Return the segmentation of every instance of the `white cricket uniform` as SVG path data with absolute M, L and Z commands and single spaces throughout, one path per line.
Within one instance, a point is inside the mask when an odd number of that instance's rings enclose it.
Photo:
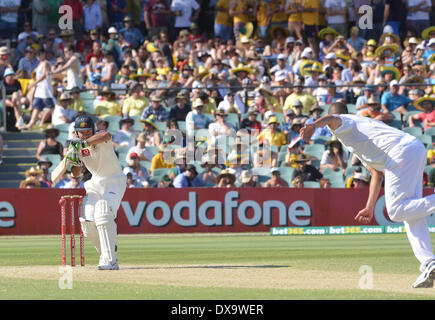
M 382 122 L 365 117 L 354 115 L 347 114 L 343 115 L 336 115 L 342 119 L 342 125 L 335 130 L 331 130 L 348 150 L 357 156 L 363 164 L 385 173 L 385 199 L 388 215 L 392 221 L 400 221 L 404 223 L 407 235 L 415 255 L 421 264 L 420 270 L 423 271 L 425 264 L 435 258 L 432 248 L 429 230 L 425 216 L 435 213 L 435 194 L 423 197 L 423 172 L 427 159 L 426 150 L 420 140 L 402 131 L 387 125 Z
M 115 219 L 124 194 L 126 189 L 126 176 L 123 172 L 121 166 L 113 148 L 112 141 L 109 141 L 85 148 L 80 148 L 79 155 L 80 159 L 92 175 L 91 179 L 85 182 L 86 198 L 84 202 L 84 209 L 85 219 L 89 221 L 94 221 L 94 206 L 98 200 L 106 200 L 113 214 Z

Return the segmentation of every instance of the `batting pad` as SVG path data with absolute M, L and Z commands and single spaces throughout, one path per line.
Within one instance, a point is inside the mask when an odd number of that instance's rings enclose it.
M 116 224 L 112 213 L 108 204 L 106 200 L 99 200 L 95 205 L 95 222 L 98 232 L 100 244 L 101 252 L 101 257 L 104 262 L 109 263 L 116 263 L 116 253 L 117 235 Z
M 95 222 L 91 221 L 87 221 L 82 218 L 79 218 L 81 225 L 82 230 L 85 237 L 88 238 L 95 247 L 98 253 L 101 253 L 101 250 L 99 236 L 97 228 Z

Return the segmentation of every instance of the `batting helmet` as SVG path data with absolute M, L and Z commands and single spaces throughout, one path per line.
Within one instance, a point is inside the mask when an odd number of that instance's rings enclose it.
M 95 125 L 93 120 L 92 117 L 85 115 L 81 115 L 75 119 L 74 129 L 77 131 L 87 130 L 92 129 L 94 133 L 95 128 Z

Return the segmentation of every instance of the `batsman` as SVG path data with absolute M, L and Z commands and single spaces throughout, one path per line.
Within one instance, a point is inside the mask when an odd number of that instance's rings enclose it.
M 98 270 L 119 270 L 117 255 L 117 226 L 115 220 L 117 216 L 117 212 L 126 189 L 126 178 L 113 148 L 111 135 L 108 131 L 95 132 L 95 125 L 93 119 L 86 115 L 81 115 L 75 119 L 74 128 L 75 137 L 70 144 L 66 156 L 67 162 L 72 166 L 71 171 L 72 175 L 77 177 L 81 175 L 83 166 L 87 168 L 92 175 L 91 179 L 85 182 L 84 186 L 86 191 L 83 204 L 84 206 L 83 215 L 80 219 L 83 234 L 92 242 L 100 256 Z

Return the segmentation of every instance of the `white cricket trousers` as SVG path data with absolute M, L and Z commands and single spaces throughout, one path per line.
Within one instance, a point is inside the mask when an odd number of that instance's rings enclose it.
M 115 219 L 116 219 L 118 210 L 125 192 L 126 188 L 126 177 L 124 173 L 108 178 L 100 179 L 93 177 L 89 180 L 85 182 L 86 198 L 84 202 L 84 207 L 85 219 L 88 221 L 95 221 L 94 216 L 94 210 L 96 202 L 100 200 L 105 200 L 108 202 L 108 206 L 111 208 Z
M 420 269 L 422 272 L 427 262 L 435 259 L 432 247 L 431 240 L 427 222 L 425 217 L 435 212 L 435 194 L 429 195 L 423 198 L 423 174 L 427 159 L 427 152 L 423 144 L 417 139 L 407 139 L 400 143 L 389 152 L 389 159 L 387 162 L 385 172 L 385 199 L 387 211 L 391 220 L 397 222 L 403 222 L 414 254 L 421 264 Z

